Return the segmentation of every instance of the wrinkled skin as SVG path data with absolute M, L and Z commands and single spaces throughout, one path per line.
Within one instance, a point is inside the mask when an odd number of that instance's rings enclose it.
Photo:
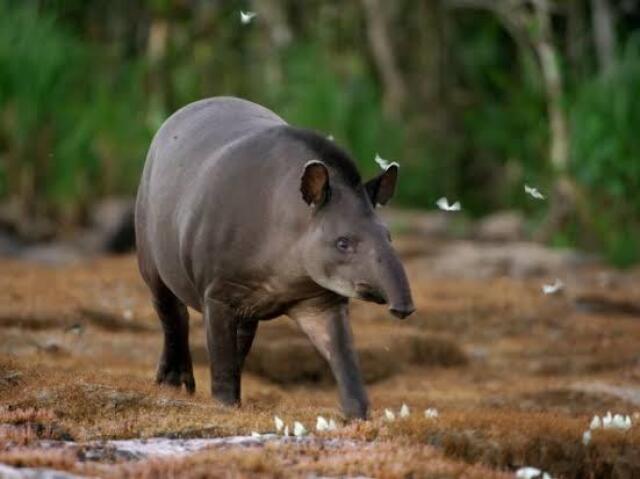
M 331 142 L 314 133 L 291 127 L 271 111 L 245 100 L 223 97 L 204 100 L 188 105 L 171 116 L 158 131 L 150 147 L 138 192 L 135 222 L 139 269 L 149 288 L 166 337 L 157 372 L 157 382 L 195 390 L 190 353 L 187 305 L 204 314 L 211 368 L 211 390 L 214 397 L 226 405 L 240 404 L 240 374 L 260 322 L 285 314 L 295 320 L 329 364 L 336 379 L 345 416 L 352 418 L 367 418 L 368 401 L 354 348 L 348 316 L 348 297 L 388 304 L 393 315 L 403 319 L 414 311 L 409 285 L 403 268 L 391 246 L 388 231 L 375 214 L 374 205 L 386 203 L 393 194 L 398 170 L 394 165 L 364 185 L 348 156 Z

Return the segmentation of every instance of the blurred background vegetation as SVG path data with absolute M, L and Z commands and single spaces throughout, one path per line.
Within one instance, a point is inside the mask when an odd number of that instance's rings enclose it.
M 621 266 L 640 260 L 640 1 L 634 0 L 280 0 L 0 0 L 0 198 L 24 223 L 46 219 L 62 230 L 83 224 L 93 203 L 105 196 L 134 194 L 149 142 L 164 119 L 187 102 L 213 95 L 236 95 L 264 104 L 292 123 L 324 131 L 349 150 L 367 176 L 376 172 L 375 154 L 400 163 L 402 179 L 395 206 L 431 209 L 440 195 L 461 201 L 467 214 L 477 217 L 499 209 L 520 209 L 531 219 L 535 237 L 548 243 L 589 248 Z M 536 202 L 523 194 L 523 183 L 535 185 L 549 195 L 549 202 Z M 240 24 L 240 10 L 258 12 L 249 25 Z

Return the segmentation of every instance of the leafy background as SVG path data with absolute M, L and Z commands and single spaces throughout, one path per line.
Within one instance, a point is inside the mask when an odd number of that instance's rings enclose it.
M 585 247 L 602 254 L 619 267 L 638 262 L 640 233 L 640 69 L 640 2 L 607 2 L 614 42 L 609 51 L 610 65 L 604 69 L 597 54 L 598 32 L 594 1 L 572 0 L 551 2 L 549 43 L 554 47 L 562 78 L 561 108 L 568 121 L 569 161 L 565 172 L 553 167 L 549 158 L 550 131 L 545 84 L 532 48 L 522 48 L 522 37 L 533 46 L 540 38 L 533 2 L 506 0 L 493 1 L 491 8 L 458 8 L 461 0 L 421 0 L 343 2 L 336 0 L 283 1 L 91 0 L 0 0 L 0 201 L 15 204 L 24 218 L 48 218 L 63 226 L 82 225 L 92 204 L 106 195 L 134 195 L 148 144 L 155 130 L 172 111 L 193 100 L 214 95 L 238 95 L 268 106 L 292 123 L 317 129 L 332 135 L 351 152 L 365 174 L 375 173 L 374 154 L 402 164 L 402 178 L 395 206 L 429 209 L 440 195 L 461 200 L 467 214 L 476 217 L 501 209 L 520 209 L 530 218 L 532 231 L 542 226 L 558 200 L 552 193 L 550 203 L 534 203 L 522 193 L 525 181 L 551 193 L 562 178 L 569 181 L 575 193 L 570 211 L 545 240 L 555 245 Z M 395 71 L 402 81 L 402 101 L 392 102 L 372 41 L 374 16 L 383 19 Z M 520 4 L 528 19 L 519 35 L 510 30 L 499 7 Z M 255 10 L 259 14 L 250 25 L 240 25 L 239 10 Z

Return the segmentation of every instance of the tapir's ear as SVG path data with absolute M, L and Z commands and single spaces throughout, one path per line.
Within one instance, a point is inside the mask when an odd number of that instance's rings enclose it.
M 330 196 L 329 173 L 325 164 L 320 161 L 309 161 L 305 166 L 301 181 L 300 190 L 302 194 L 304 201 L 311 206 L 320 206 L 327 202 Z
M 378 176 L 368 181 L 365 185 L 366 191 L 374 206 L 385 205 L 390 200 L 394 193 L 398 175 L 398 164 L 392 164 L 387 167 L 385 171 Z

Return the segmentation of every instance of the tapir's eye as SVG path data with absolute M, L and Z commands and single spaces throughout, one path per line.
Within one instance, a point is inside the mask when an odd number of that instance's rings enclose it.
M 340 251 L 344 253 L 350 252 L 352 249 L 352 242 L 348 239 L 350 238 L 343 237 L 339 237 L 336 241 L 336 248 Z

